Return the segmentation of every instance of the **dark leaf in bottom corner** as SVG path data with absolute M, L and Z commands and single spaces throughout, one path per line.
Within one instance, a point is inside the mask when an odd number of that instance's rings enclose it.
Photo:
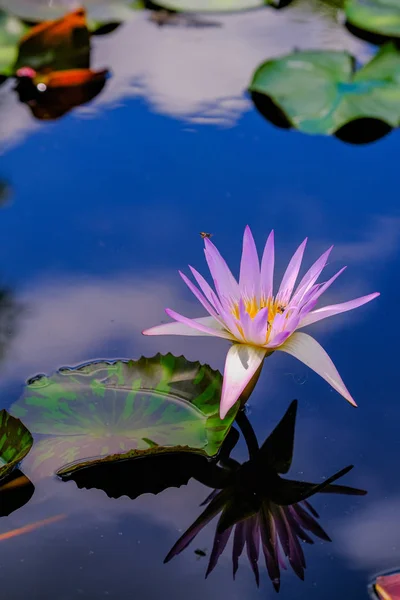
M 3 480 L 0 484 L 0 517 L 8 516 L 10 514 L 25 505 L 31 498 L 34 492 L 35 488 L 32 482 L 19 470 L 14 470 L 9 477 Z

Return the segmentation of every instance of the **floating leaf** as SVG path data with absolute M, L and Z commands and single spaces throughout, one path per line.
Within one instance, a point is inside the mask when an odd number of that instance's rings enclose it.
M 33 444 L 33 439 L 31 434 L 19 419 L 12 416 L 4 409 L 0 411 L 0 480 L 8 476 L 17 466 L 22 459 L 27 455 Z
M 41 120 L 53 120 L 61 117 L 74 108 L 89 102 L 97 96 L 103 89 L 109 74 L 107 70 L 95 71 L 88 69 L 74 69 L 63 71 L 55 71 L 48 73 L 39 73 L 29 68 L 22 68 L 17 71 L 18 81 L 16 88 L 20 101 L 26 103 L 35 117 Z
M 278 59 L 265 62 L 255 72 L 249 89 L 256 106 L 263 115 L 277 125 L 283 127 L 293 127 L 304 133 L 313 134 L 334 134 L 343 139 L 357 143 L 372 141 L 381 137 L 400 123 L 400 52 L 392 42 L 381 48 L 375 57 L 356 72 L 354 58 L 346 52 L 336 51 L 311 51 L 297 52 Z
M 8 76 L 13 74 L 14 68 L 14 64 L 18 55 L 18 47 L 19 41 L 28 29 L 19 19 L 13 16 L 10 16 L 0 10 L 0 75 Z
M 66 11 L 66 4 L 65 0 L 32 0 L 2 0 L 1 4 L 4 9 L 30 22 L 40 22 L 46 20 L 57 19 L 63 16 Z M 88 13 L 89 20 L 94 22 L 101 23 L 116 21 L 120 22 L 130 18 L 132 15 L 132 9 L 135 9 L 140 2 L 133 0 L 83 0 L 79 3 Z
M 15 69 L 28 66 L 36 70 L 46 68 L 50 68 L 54 70 L 81 68 L 88 68 L 90 64 L 90 36 L 87 26 L 85 9 L 78 9 L 57 20 L 46 21 L 30 29 L 20 42 L 19 52 Z
M 347 22 L 352 28 L 356 28 L 355 32 L 368 39 L 375 40 L 369 36 L 379 36 L 383 39 L 392 38 L 400 38 L 400 4 L 399 0 L 347 0 L 345 7 L 345 11 Z
M 151 3 L 157 6 L 171 11 L 196 12 L 214 12 L 218 13 L 227 12 L 233 12 L 259 8 L 269 4 L 276 8 L 280 8 L 287 5 L 292 0 L 156 0 Z
M 35 488 L 31 481 L 19 470 L 15 469 L 8 477 L 0 482 L 0 517 L 7 516 L 25 505 L 33 495 Z
M 75 369 L 62 369 L 50 378 L 40 377 L 29 383 L 22 398 L 10 408 L 13 414 L 23 418 L 34 433 L 54 436 L 40 440 L 35 446 L 30 461 L 34 469 L 39 469 L 43 475 L 49 474 L 69 463 L 116 454 L 125 455 L 133 450 L 141 450 L 149 453 L 166 448 L 172 452 L 186 450 L 213 457 L 217 454 L 229 430 L 238 409 L 238 403 L 222 421 L 219 417 L 219 405 L 222 382 L 221 374 L 208 366 L 187 361 L 183 356 L 163 355 L 159 354 L 152 358 L 142 358 L 136 361 L 124 361 L 92 363 Z

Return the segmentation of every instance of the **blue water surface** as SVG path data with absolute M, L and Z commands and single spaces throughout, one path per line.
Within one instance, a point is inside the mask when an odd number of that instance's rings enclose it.
M 399 135 L 396 131 L 376 143 L 362 146 L 346 144 L 334 138 L 309 136 L 273 127 L 252 106 L 245 89 L 259 61 L 292 49 L 296 45 L 341 49 L 342 44 L 357 54 L 369 54 L 369 47 L 340 32 L 330 15 L 310 3 L 291 8 L 293 17 L 272 14 L 274 27 L 280 17 L 281 32 L 264 41 L 258 12 L 239 15 L 217 17 L 223 26 L 217 30 L 154 25 L 144 13 L 109 36 L 96 40 L 95 56 L 116 72 L 101 95 L 86 109 L 79 109 L 52 123 L 34 121 L 27 106 L 18 104 L 11 89 L 0 88 L 5 128 L 0 173 L 12 192 L 0 215 L 0 282 L 11 294 L 18 314 L 12 327 L 4 323 L 0 408 L 8 408 L 19 396 L 27 378 L 98 358 L 135 357 L 169 351 L 222 368 L 227 347 L 224 341 L 207 338 L 143 337 L 140 330 L 168 319 L 163 307 L 170 307 L 189 316 L 204 316 L 204 311 L 177 274 L 189 264 L 207 274 L 199 231 L 213 232 L 213 240 L 237 274 L 244 226 L 250 224 L 260 251 L 272 227 L 276 234 L 278 275 L 304 237 L 310 237 L 304 261 L 308 265 L 334 243 L 326 277 L 345 265 L 349 266 L 322 300 L 326 305 L 380 290 L 381 296 L 367 306 L 309 327 L 334 361 L 360 408 L 354 409 L 327 384 L 293 357 L 278 352 L 267 360 L 249 407 L 249 418 L 262 441 L 283 415 L 293 397 L 300 400 L 292 478 L 320 481 L 348 464 L 356 465 L 342 482 L 369 490 L 366 497 L 319 496 L 312 500 L 333 543 L 319 542 L 305 548 L 307 567 L 304 583 L 289 571 L 282 576 L 281 599 L 366 599 L 368 583 L 377 572 L 400 566 L 400 487 L 398 477 L 399 436 L 398 379 L 400 211 L 397 204 Z M 101 490 L 82 490 L 54 479 L 37 481 L 33 501 L 0 522 L 0 534 L 53 515 L 65 514 L 66 518 L 25 535 L 1 541 L 0 584 L 5 600 L 35 599 L 162 598 L 264 598 L 275 593 L 265 572 L 257 589 L 245 555 L 234 583 L 228 548 L 212 575 L 205 581 L 206 558 L 198 558 L 193 549 L 212 547 L 213 525 L 208 526 L 189 549 L 165 566 L 162 562 L 170 547 L 200 513 L 199 505 L 209 491 L 198 483 L 137 499 L 110 500 Z M 192 65 L 201 72 L 198 103 Z M 198 57 L 207 45 L 206 68 Z M 222 57 L 225 40 L 230 50 Z

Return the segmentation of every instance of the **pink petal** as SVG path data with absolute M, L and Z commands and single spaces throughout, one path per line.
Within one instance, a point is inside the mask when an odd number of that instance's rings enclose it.
M 219 311 L 220 304 L 219 299 L 216 304 L 215 300 L 217 299 L 215 292 L 201 274 L 195 269 L 189 265 L 189 267 L 195 279 L 203 293 L 211 304 L 212 304 L 217 311 Z
M 195 296 L 211 316 L 213 316 L 217 321 L 221 321 L 219 318 L 218 314 L 215 310 L 203 295 L 189 279 L 180 271 L 178 271 L 183 280 Z
M 231 408 L 236 402 L 259 367 L 263 360 L 267 352 L 265 349 L 245 344 L 234 344 L 229 350 L 226 358 L 222 392 L 221 397 L 220 416 L 222 420 Z
M 289 300 L 293 290 L 301 265 L 302 260 L 305 248 L 307 241 L 307 237 L 298 248 L 289 263 L 282 280 L 277 296 L 277 298 L 284 300 L 286 302 Z
M 255 297 L 258 298 L 260 291 L 260 268 L 258 255 L 254 239 L 249 226 L 246 226 L 243 239 L 243 247 L 241 260 L 239 285 L 242 296 L 249 298 Z
M 328 258 L 334 246 L 331 246 L 327 251 L 322 254 L 319 258 L 310 268 L 304 276 L 300 282 L 294 295 L 292 300 L 296 302 L 303 297 L 314 284 L 320 275 L 322 271 L 326 265 Z
M 273 296 L 273 286 L 274 264 L 275 260 L 274 255 L 274 231 L 272 230 L 268 237 L 264 250 L 262 259 L 261 268 L 261 296 L 266 299 L 267 298 Z
M 251 323 L 250 332 L 250 338 L 251 342 L 257 345 L 264 345 L 266 342 L 266 337 L 268 322 L 268 309 L 267 307 L 260 310 L 254 318 Z
M 236 280 L 233 276 L 228 266 L 213 243 L 209 239 L 205 238 L 205 255 L 214 283 L 216 289 L 220 298 L 224 297 L 233 299 L 237 302 L 240 296 L 239 286 Z
M 200 322 L 199 323 L 199 319 L 191 319 L 184 316 L 172 310 L 173 309 L 165 309 L 166 314 L 175 320 L 188 326 L 194 329 L 210 335 L 227 339 L 231 340 L 235 340 L 234 336 L 229 332 L 222 327 L 220 323 L 214 319 L 211 327 Z
M 326 306 L 311 312 L 302 319 L 300 327 L 303 327 L 319 321 L 325 318 L 357 308 L 369 302 L 379 296 L 381 293 L 374 293 L 349 301 L 333 305 Z
M 354 406 L 357 406 L 355 402 L 344 384 L 337 370 L 329 356 L 319 343 L 313 337 L 301 332 L 295 332 L 284 344 L 277 349 L 292 355 L 312 369 L 324 379 L 339 393 L 349 402 Z
M 242 328 L 244 336 L 244 340 L 250 342 L 251 331 L 252 325 L 252 319 L 246 311 L 243 299 L 241 298 L 239 302 L 239 316 L 240 324 Z
M 343 272 L 347 267 L 343 267 L 332 277 L 326 282 L 317 286 L 314 286 L 315 290 L 312 294 L 310 294 L 308 299 L 307 304 L 303 305 L 301 311 L 304 316 L 314 309 L 318 299 L 332 284 Z
M 223 332 L 221 325 L 212 317 L 202 317 L 204 318 L 192 319 L 194 320 L 187 319 L 187 321 L 192 321 L 190 325 L 186 323 L 176 321 L 163 324 L 147 329 L 142 332 L 145 335 L 153 336 L 154 335 L 173 335 L 196 336 L 206 336 L 210 335 L 214 336 L 225 337 L 220 335 L 221 331 Z

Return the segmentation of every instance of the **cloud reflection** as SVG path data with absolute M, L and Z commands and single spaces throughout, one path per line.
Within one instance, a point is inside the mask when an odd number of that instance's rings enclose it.
M 228 126 L 235 124 L 244 112 L 251 109 L 252 103 L 245 93 L 252 73 L 260 61 L 290 52 L 295 48 L 346 49 L 360 59 L 366 58 L 367 46 L 349 34 L 335 19 L 336 12 L 312 0 L 304 0 L 282 11 L 267 9 L 217 16 L 221 27 L 197 28 L 178 26 L 161 28 L 151 21 L 149 11 L 132 12 L 131 19 L 112 33 L 93 40 L 93 69 L 101 68 L 108 64 L 114 75 L 104 92 L 88 107 L 82 107 L 76 111 L 76 115 L 91 115 L 105 108 L 121 106 L 130 98 L 141 97 L 146 99 L 153 111 L 184 120 L 194 125 L 209 124 Z M 37 127 L 3 84 L 0 90 L 0 104 L 7 109 L 7 122 L 0 133 L 0 142 L 5 145 L 13 144 Z

